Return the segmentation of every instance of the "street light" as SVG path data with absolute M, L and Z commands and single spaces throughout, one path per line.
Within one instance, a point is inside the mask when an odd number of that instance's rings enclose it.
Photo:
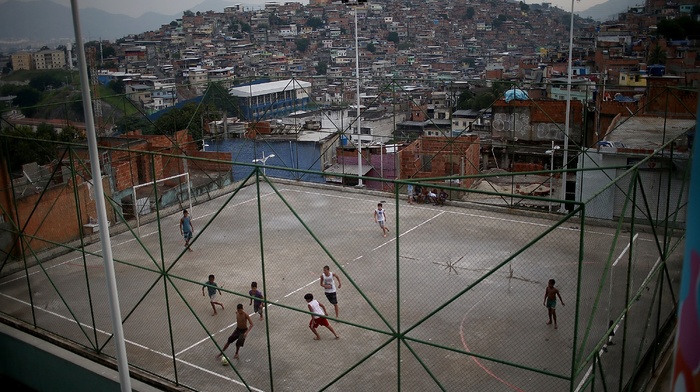
M 275 154 L 271 154 L 267 156 L 266 157 L 264 151 L 262 151 L 262 158 L 256 159 L 255 159 L 251 162 L 256 163 L 262 163 L 263 167 L 263 174 L 266 175 L 266 170 L 265 166 L 266 162 L 269 158 L 271 158 L 275 157 Z
M 366 3 L 367 0 L 357 0 L 350 5 L 355 6 L 354 13 L 355 35 L 355 49 L 356 71 L 356 112 L 357 116 L 356 123 L 357 121 L 358 147 L 358 183 L 357 188 L 363 188 L 362 176 L 364 175 L 362 168 L 363 167 L 362 162 L 363 159 L 362 154 L 362 146 L 360 116 L 360 97 L 359 54 L 358 26 L 357 11 L 357 7 L 362 3 Z M 349 0 L 341 0 L 345 4 L 349 3 Z
M 552 141 L 552 146 L 551 150 L 547 150 L 546 149 L 545 154 L 550 155 L 550 164 L 549 187 L 549 211 L 551 214 L 552 208 L 552 195 L 553 179 L 554 157 L 555 151 L 559 149 L 560 147 L 561 146 L 556 146 L 554 145 L 554 141 Z
M 572 0 L 571 8 L 570 23 L 569 51 L 568 56 L 568 69 L 567 92 L 565 122 L 564 141 L 563 164 L 561 195 L 562 202 L 559 211 L 561 213 L 566 213 L 566 189 L 568 162 L 568 151 L 570 128 L 571 95 L 572 75 L 573 40 L 574 22 L 574 0 Z

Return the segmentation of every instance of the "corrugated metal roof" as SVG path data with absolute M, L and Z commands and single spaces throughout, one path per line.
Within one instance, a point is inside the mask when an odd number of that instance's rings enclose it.
M 241 97 L 248 97 L 264 95 L 274 93 L 302 88 L 303 89 L 311 89 L 311 83 L 294 79 L 288 79 L 279 81 L 236 87 L 230 89 L 229 93 L 234 96 Z
M 359 167 L 358 165 L 344 164 L 345 165 L 335 164 L 324 170 L 324 173 L 335 174 L 342 174 L 355 175 L 358 173 Z M 372 166 L 368 164 L 363 166 L 363 175 L 365 175 L 372 170 Z

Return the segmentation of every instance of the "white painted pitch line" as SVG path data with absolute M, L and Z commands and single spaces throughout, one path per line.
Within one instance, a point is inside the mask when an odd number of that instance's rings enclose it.
M 252 199 L 245 200 L 238 203 L 232 204 L 226 206 L 227 210 L 229 208 L 235 207 L 249 203 L 253 201 L 257 200 L 257 198 L 250 198 Z M 208 213 L 202 215 L 195 218 L 192 219 L 195 220 L 201 219 L 214 214 L 216 211 Z M 262 194 L 261 197 L 267 197 L 275 194 L 275 192 L 270 192 L 266 194 Z M 178 222 L 178 226 L 179 228 L 179 224 Z
M 399 237 L 401 237 L 417 229 L 423 225 L 435 219 L 445 213 L 445 211 L 441 211 L 438 214 L 411 228 L 400 234 Z M 390 243 L 394 242 L 397 238 L 393 238 L 389 240 L 372 249 L 372 251 L 375 251 L 381 248 Z
M 199 366 L 180 359 L 175 359 L 179 362 L 186 365 L 196 369 L 207 373 L 220 378 L 237 384 L 242 386 L 246 385 L 242 382 L 237 380 Z M 256 388 L 252 386 L 248 385 L 251 390 L 258 392 L 264 392 L 263 390 Z
M 287 298 L 294 294 L 311 285 L 319 281 L 317 278 L 301 287 L 287 294 L 282 298 Z M 206 341 L 210 339 L 208 336 L 175 354 L 177 356 Z M 224 328 L 211 335 L 212 337 L 238 324 L 234 323 Z M 276 303 L 280 301 L 279 300 L 269 303 L 265 306 L 269 309 L 274 306 L 275 302 Z M 254 316 L 257 313 L 253 313 L 248 316 Z
M 612 267 L 615 267 L 625 254 L 626 254 L 630 247 L 632 243 L 634 243 L 639 235 L 639 233 L 637 233 L 633 238 L 626 246 L 621 252 L 619 256 L 617 258 L 612 265 Z
M 75 320 L 52 311 L 47 310 L 40 307 L 41 306 L 34 305 L 33 308 L 56 317 L 64 320 L 70 322 L 78 324 L 88 329 L 98 332 L 107 336 L 111 336 L 112 334 L 89 325 Z M 147 347 L 132 341 L 124 339 L 125 342 L 135 346 L 166 357 L 172 359 L 172 356 L 167 354 Z M 0 293 L 0 295 L 7 298 L 15 301 L 25 305 L 29 307 L 33 306 L 27 302 L 8 295 L 4 293 Z
M 309 286 L 314 283 L 320 282 L 319 281 L 319 279 L 316 279 L 299 288 L 289 293 L 282 298 L 286 298 L 292 295 Z
M 60 263 L 47 267 L 43 269 L 37 269 L 36 271 L 21 275 L 18 277 L 0 283 L 0 286 L 4 285 L 8 283 L 23 279 L 29 276 L 43 272 L 43 270 L 49 270 L 54 268 L 59 267 L 74 261 L 82 260 L 83 256 L 78 256 L 73 258 L 72 258 Z M 134 241 L 136 239 L 130 239 L 123 242 L 117 244 L 112 247 L 119 246 L 124 244 L 130 242 Z M 97 249 L 94 253 L 101 253 L 102 249 Z M 153 232 L 143 236 L 151 235 L 157 232 Z M 90 254 L 89 256 L 94 256 Z
M 112 334 L 75 320 L 64 316 L 52 311 L 45 310 L 38 306 L 34 305 L 33 308 L 69 322 L 75 323 L 92 330 L 107 336 L 111 336 Z M 204 368 L 178 358 L 175 358 L 176 361 L 191 367 L 208 373 L 243 386 L 245 386 L 245 384 L 239 381 Z M 173 359 L 172 355 L 155 350 L 141 344 L 125 339 L 124 340 L 125 342 L 136 347 L 140 348 L 164 357 L 171 360 Z M 23 304 L 31 307 L 31 304 L 0 292 L 0 295 Z M 253 391 L 263 392 L 263 390 L 250 386 L 249 386 Z M 235 323 L 230 326 L 228 328 L 237 324 Z M 182 353 L 190 348 L 181 351 Z
M 509 223 L 516 223 L 544 227 L 551 227 L 552 225 L 548 224 L 538 223 L 514 219 L 496 217 L 484 215 L 454 211 L 449 211 L 449 213 L 471 217 L 508 222 Z M 333 195 L 325 193 L 295 190 L 289 189 L 284 189 L 287 191 L 322 196 L 338 198 L 359 201 L 365 201 L 367 199 L 344 196 Z M 608 236 L 615 236 L 613 234 L 595 231 L 587 231 L 587 233 Z M 580 229 L 560 226 L 556 229 L 570 231 L 580 231 Z M 652 240 L 643 238 L 639 240 L 652 242 Z M 391 206 L 394 203 L 384 203 Z
M 580 392 L 581 388 L 592 372 L 593 368 L 595 364 L 595 360 L 589 367 L 584 377 L 578 385 L 574 392 Z M 649 271 L 646 277 L 640 286 L 640 288 L 647 285 L 652 273 L 656 268 L 662 257 L 658 257 L 654 265 Z M 617 323 L 613 331 L 614 333 L 617 332 L 621 322 L 626 318 L 623 315 L 619 323 Z M 604 349 L 602 347 L 597 355 L 601 356 L 604 352 Z M 623 251 L 623 254 L 628 250 L 629 244 Z M 632 242 L 637 238 L 634 236 Z M 617 263 L 617 259 L 615 263 L 613 266 Z
M 590 378 L 592 372 L 595 364 L 598 362 L 594 357 L 593 363 L 589 367 L 583 378 L 582 378 L 574 392 L 580 392 L 588 378 Z M 626 318 L 623 316 L 620 321 L 613 330 L 614 335 L 617 331 L 621 322 Z M 598 353 L 598 357 L 602 356 L 605 352 L 605 350 L 602 346 Z
M 207 336 L 199 341 L 184 349 L 180 351 L 175 354 L 176 357 L 185 352 L 206 341 L 210 339 L 209 336 Z M 227 326 L 212 334 L 211 337 L 213 337 L 218 334 L 228 329 L 237 325 L 237 321 Z M 254 316 L 252 315 L 258 314 L 254 312 L 254 313 L 249 314 L 249 316 Z M 267 306 L 268 308 L 272 306 L 271 304 Z

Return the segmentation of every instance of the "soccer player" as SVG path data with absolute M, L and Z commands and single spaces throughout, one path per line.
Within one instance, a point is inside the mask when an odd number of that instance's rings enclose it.
M 565 305 L 558 289 L 554 287 L 555 283 L 555 279 L 550 279 L 547 287 L 545 291 L 544 300 L 544 306 L 546 306 L 548 310 L 549 321 L 545 324 L 549 325 L 554 323 L 554 328 L 557 329 L 556 305 L 556 301 L 557 295 L 563 307 Z
M 377 208 L 374 212 L 374 217 L 375 223 L 378 223 L 383 233 L 383 237 L 386 237 L 389 230 L 385 225 L 386 223 L 386 218 L 387 218 L 385 210 L 383 208 L 382 203 L 378 203 Z
M 309 323 L 309 328 L 311 329 L 315 336 L 314 340 L 320 340 L 321 338 L 316 330 L 319 326 L 323 326 L 327 328 L 332 332 L 336 339 L 340 338 L 336 333 L 331 325 L 329 324 L 327 319 L 322 316 L 327 316 L 327 314 L 325 306 L 314 299 L 312 293 L 307 293 L 304 297 L 305 301 L 306 300 L 309 311 L 312 313 L 311 319 Z

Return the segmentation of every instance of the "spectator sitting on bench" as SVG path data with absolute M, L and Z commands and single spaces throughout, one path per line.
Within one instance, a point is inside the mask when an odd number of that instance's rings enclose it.
M 437 191 L 434 187 L 430 192 L 427 193 L 427 199 L 426 203 L 430 202 L 434 204 L 432 205 L 437 205 Z
M 425 203 L 427 191 L 424 187 L 416 186 L 415 191 L 415 200 L 418 204 L 422 204 Z
M 448 198 L 448 194 L 444 191 L 446 190 L 440 190 L 436 200 L 436 205 L 444 206 L 444 203 L 447 198 Z

